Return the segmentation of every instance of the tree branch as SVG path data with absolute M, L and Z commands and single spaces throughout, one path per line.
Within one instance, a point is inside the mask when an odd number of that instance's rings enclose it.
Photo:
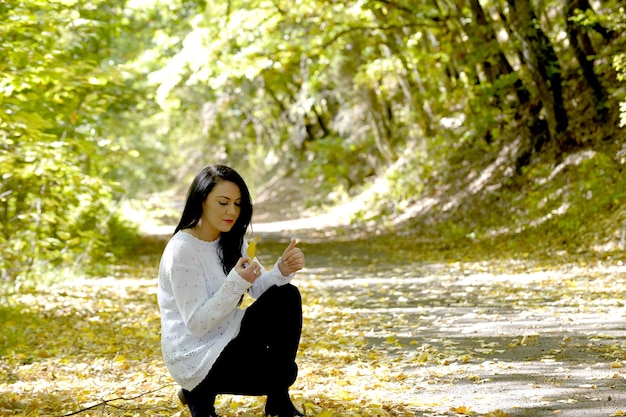
M 88 407 L 83 408 L 79 410 L 60 416 L 61 417 L 66 417 L 76 415 L 86 411 L 88 411 L 98 407 L 103 406 L 115 401 L 130 401 L 141 397 L 145 395 L 157 392 L 175 384 L 168 384 L 156 389 L 149 391 L 141 393 L 132 397 L 118 397 L 104 400 L 98 403 Z

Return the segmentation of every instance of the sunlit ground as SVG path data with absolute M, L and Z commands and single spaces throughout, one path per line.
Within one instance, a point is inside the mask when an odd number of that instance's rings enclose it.
M 626 408 L 625 377 L 626 338 L 625 331 L 626 268 L 618 261 L 584 261 L 547 266 L 533 261 L 453 262 L 411 262 L 396 266 L 381 263 L 357 243 L 342 244 L 343 254 L 331 256 L 315 246 L 308 247 L 308 267 L 296 278 L 304 297 L 305 326 L 299 358 L 300 374 L 292 390 L 294 402 L 310 416 L 441 416 L 445 415 L 532 416 L 620 416 Z M 55 285 L 35 292 L 10 296 L 1 310 L 3 327 L 0 343 L 0 414 L 27 416 L 138 416 L 149 415 L 189 417 L 188 411 L 177 402 L 176 387 L 162 364 L 159 343 L 159 321 L 156 300 L 156 255 L 139 266 L 113 269 L 110 277 Z M 264 397 L 218 396 L 217 409 L 222 416 L 263 416 Z M 270 264 L 274 246 L 262 240 L 259 249 Z

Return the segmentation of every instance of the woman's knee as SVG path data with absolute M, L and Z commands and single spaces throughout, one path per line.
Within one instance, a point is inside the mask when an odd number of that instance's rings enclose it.
M 282 286 L 277 287 L 281 292 L 282 297 L 288 297 L 298 301 L 301 302 L 301 295 L 299 289 L 294 285 L 290 283 L 289 283 Z
M 269 288 L 262 296 L 263 298 L 268 299 L 273 299 L 280 300 L 282 304 L 287 300 L 292 300 L 300 304 L 302 301 L 300 292 L 298 288 L 292 284 L 289 283 L 284 285 L 280 286 L 275 285 Z
M 295 286 L 291 284 L 284 284 L 286 285 L 276 287 L 276 296 L 282 306 L 291 311 L 297 311 L 301 312 L 302 308 L 302 300 L 301 295 L 299 289 Z

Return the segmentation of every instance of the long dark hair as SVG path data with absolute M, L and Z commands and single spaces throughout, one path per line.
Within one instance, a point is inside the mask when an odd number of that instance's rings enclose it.
M 200 170 L 194 179 L 188 191 L 185 206 L 180 220 L 175 230 L 174 234 L 183 229 L 191 228 L 197 225 L 202 215 L 204 201 L 218 182 L 227 181 L 235 183 L 239 188 L 241 195 L 240 213 L 238 218 L 230 231 L 222 234 L 219 239 L 219 253 L 223 269 L 226 274 L 233 268 L 241 256 L 241 250 L 244 236 L 251 221 L 253 209 L 250 193 L 244 179 L 233 169 L 223 165 L 209 165 Z

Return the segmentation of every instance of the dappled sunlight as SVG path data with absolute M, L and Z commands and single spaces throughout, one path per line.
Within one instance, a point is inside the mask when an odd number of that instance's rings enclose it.
M 538 184 L 544 184 L 555 179 L 557 175 L 563 171 L 569 166 L 579 166 L 583 161 L 588 160 L 593 158 L 598 154 L 592 150 L 586 150 L 574 154 L 568 155 L 560 164 L 556 165 L 552 171 L 550 172 L 549 176 L 545 178 L 541 178 L 537 180 Z
M 562 416 L 607 416 L 618 411 L 626 396 L 620 388 L 626 380 L 626 341 L 624 334 L 626 287 L 626 266 L 619 261 L 579 258 L 573 261 L 548 264 L 527 259 L 480 261 L 427 261 L 389 247 L 384 249 L 361 242 L 305 246 L 308 266 L 295 279 L 303 295 L 304 327 L 298 359 L 300 374 L 291 391 L 296 405 L 310 416 L 408 417 L 461 415 L 469 410 L 478 416 L 551 416 L 559 409 Z M 190 417 L 176 398 L 176 387 L 163 365 L 160 352 L 158 312 L 155 295 L 154 265 L 142 261 L 140 268 L 118 268 L 115 276 L 62 283 L 11 297 L 17 313 L 4 322 L 6 335 L 2 342 L 0 413 L 42 414 L 60 416 L 74 414 L 93 416 L 152 415 Z M 226 417 L 263 415 L 264 398 L 222 395 L 216 400 L 217 413 Z M 267 264 L 284 242 L 261 236 L 257 253 Z
M 487 235 L 491 237 L 512 234 L 519 234 L 529 229 L 541 226 L 567 214 L 568 210 L 574 205 L 568 199 L 568 194 L 575 191 L 567 189 L 569 184 L 565 183 L 553 193 L 547 193 L 547 196 L 543 198 L 539 204 L 540 208 L 546 206 L 553 201 L 560 201 L 560 204 L 543 215 L 536 215 L 534 218 L 502 227 L 488 232 Z M 558 175 L 565 175 L 565 171 L 570 167 L 578 167 L 584 162 L 592 159 L 598 154 L 590 149 L 573 154 L 569 155 L 562 162 L 558 164 L 545 176 L 541 176 L 535 179 L 536 187 L 547 186 L 552 182 L 558 181 Z M 589 190 L 589 201 L 594 194 Z
M 548 12 L 528 1 L 469 2 L 352 1 L 32 0 L 2 2 L 0 32 L 2 39 L 0 135 L 0 225 L 0 416 L 190 417 L 175 395 L 178 388 L 162 363 L 157 295 L 158 259 L 185 206 L 185 191 L 193 174 L 207 164 L 228 164 L 244 177 L 256 206 L 247 237 L 258 236 L 257 258 L 271 268 L 293 235 L 307 258 L 295 281 L 303 297 L 304 327 L 298 361 L 301 371 L 292 391 L 296 406 L 310 417 L 433 417 L 446 416 L 515 417 L 626 417 L 626 205 L 626 149 L 625 24 L 622 2 L 549 2 Z M 263 416 L 264 398 L 220 395 L 216 411 L 223 417 Z
M 493 178 L 497 173 L 499 178 L 504 168 L 510 167 L 510 163 L 515 157 L 519 151 L 520 145 L 520 138 L 517 139 L 505 145 L 492 163 L 484 169 L 473 172 L 469 178 L 470 182 L 466 185 L 465 189 L 449 199 L 443 206 L 443 210 L 447 211 L 459 206 L 464 199 L 469 195 L 474 194 L 484 189 L 486 185 L 492 183 Z M 508 176 L 512 175 L 511 171 Z
M 553 268 L 530 262 L 511 268 L 495 263 L 459 263 L 427 265 L 410 265 L 382 276 L 347 267 L 332 275 L 323 269 L 309 268 L 310 276 L 300 278 L 306 283 L 305 296 L 314 297 L 315 305 L 306 307 L 305 314 L 311 324 L 322 320 L 329 329 L 321 334 L 310 335 L 321 346 L 326 346 L 323 356 L 306 349 L 302 353 L 312 363 L 328 360 L 328 366 L 318 365 L 308 378 L 323 382 L 310 389 L 323 390 L 329 384 L 341 384 L 341 395 L 352 400 L 383 398 L 399 402 L 420 415 L 447 415 L 451 408 L 472 410 L 475 414 L 484 415 L 504 408 L 509 415 L 524 414 L 531 409 L 537 415 L 551 415 L 556 410 L 570 410 L 588 416 L 591 409 L 604 416 L 616 411 L 623 393 L 616 388 L 623 384 L 626 377 L 623 360 L 626 347 L 623 331 L 626 312 L 623 301 L 626 285 L 626 270 L 622 264 L 589 263 L 582 261 Z M 334 360 L 327 347 L 330 332 L 342 350 L 352 346 L 352 355 L 338 354 Z M 375 387 L 378 397 L 365 387 Z M 601 407 L 597 398 L 604 398 Z

